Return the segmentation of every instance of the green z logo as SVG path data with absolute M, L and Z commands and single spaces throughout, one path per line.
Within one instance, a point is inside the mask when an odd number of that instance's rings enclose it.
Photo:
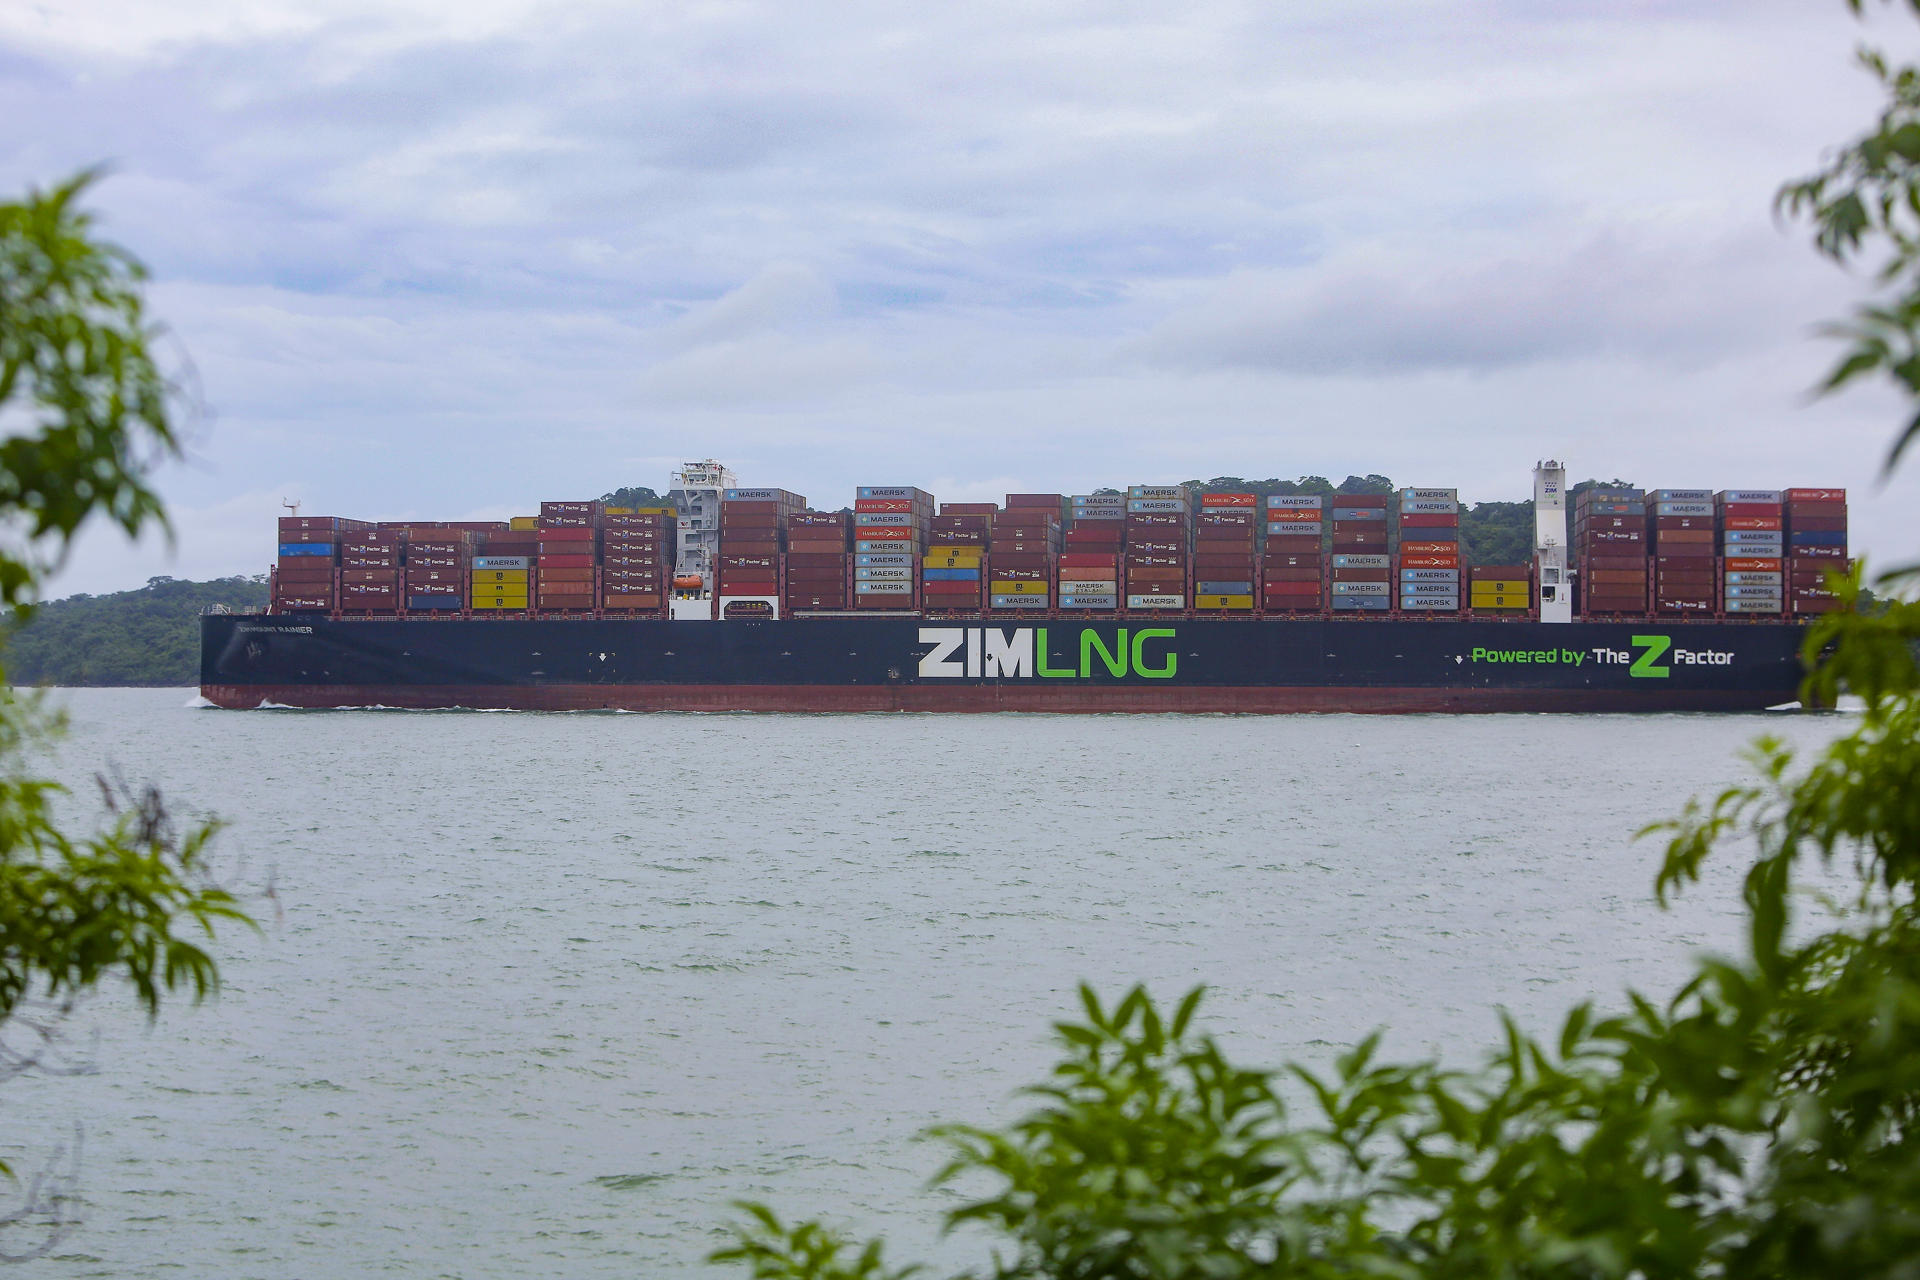
M 1667 678 L 1670 674 L 1670 668 L 1654 665 L 1668 650 L 1672 643 L 1669 636 L 1631 636 L 1630 641 L 1635 647 L 1645 646 L 1645 650 L 1634 661 L 1629 672 L 1630 677 Z

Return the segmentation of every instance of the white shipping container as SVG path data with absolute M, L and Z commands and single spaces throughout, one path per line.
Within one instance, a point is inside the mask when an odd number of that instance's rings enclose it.
M 478 570 L 499 570 L 528 569 L 533 567 L 533 557 L 501 556 L 483 556 L 472 559 L 472 568 Z
M 1132 499 L 1180 499 L 1185 497 L 1185 490 L 1180 486 L 1142 486 L 1129 486 L 1127 496 Z
M 1782 611 L 1782 604 L 1779 599 L 1769 600 L 1759 600 L 1728 600 L 1725 605 L 1725 611 L 1731 613 L 1778 613 Z
M 1062 579 L 1058 582 L 1057 589 L 1062 595 L 1083 595 L 1114 594 L 1117 579 L 1113 578 L 1105 579 L 1080 579 L 1074 580 Z
M 1293 509 L 1297 510 L 1314 509 L 1321 509 L 1326 505 L 1323 495 L 1274 495 L 1267 497 L 1265 506 L 1269 509 Z
M 910 581 L 902 583 L 898 582 L 873 582 L 861 581 L 855 583 L 855 593 L 894 594 L 910 594 L 912 585 Z
M 1663 500 L 1656 503 L 1655 512 L 1656 516 L 1683 517 L 1710 516 L 1714 514 L 1714 504 L 1710 501 L 1684 500 Z
M 1675 502 L 1711 502 L 1714 496 L 1713 491 L 1702 489 L 1660 489 L 1653 492 L 1651 496 L 1656 503 Z
M 1126 597 L 1128 609 L 1186 608 L 1186 599 L 1184 595 L 1173 594 L 1130 594 Z
M 989 607 L 995 609 L 1047 608 L 1050 601 L 1046 595 L 989 595 Z
M 1333 593 L 1338 595 L 1387 596 L 1391 594 L 1391 584 L 1384 582 L 1333 582 L 1331 586 Z
M 1117 607 L 1117 594 L 1092 594 L 1066 595 L 1062 594 L 1059 604 L 1060 608 L 1079 608 L 1112 609 Z
M 862 554 L 855 557 L 856 567 L 893 568 L 905 567 L 910 569 L 915 563 L 915 557 L 908 554 Z
M 1722 501 L 1734 504 L 1755 504 L 1778 505 L 1783 502 L 1783 491 L 1743 490 L 1727 490 L 1720 495 Z
M 1457 596 L 1450 598 L 1431 597 L 1403 598 L 1400 603 L 1400 608 L 1404 610 L 1435 611 L 1457 611 L 1459 607 Z
M 1325 530 L 1324 521 L 1284 521 L 1282 522 L 1267 522 L 1266 531 L 1268 536 L 1322 536 Z
M 1383 569 L 1391 567 L 1389 556 L 1384 554 L 1351 554 L 1344 553 L 1332 555 L 1332 568 L 1350 568 Z
M 1403 488 L 1397 492 L 1402 501 L 1436 501 L 1458 502 L 1458 490 L 1450 488 Z
M 1459 503 L 1449 500 L 1415 500 L 1401 502 L 1400 507 L 1401 514 L 1457 514 L 1459 510 Z
M 1168 499 L 1142 499 L 1130 500 L 1127 504 L 1127 511 L 1135 513 L 1185 513 L 1188 509 L 1188 504 L 1184 500 L 1167 498 Z
M 920 522 L 921 517 L 909 512 L 857 512 L 854 517 L 856 532 L 861 526 L 880 527 L 892 527 L 913 526 Z

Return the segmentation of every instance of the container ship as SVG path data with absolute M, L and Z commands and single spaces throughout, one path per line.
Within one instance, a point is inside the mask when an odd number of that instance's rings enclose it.
M 1464 552 L 1457 490 L 1415 487 L 1380 493 L 1216 492 L 1194 485 L 1140 485 L 1082 495 L 1007 494 L 1003 503 L 940 503 L 916 486 L 859 486 L 845 510 L 818 510 L 786 489 L 741 487 L 723 465 L 686 463 L 665 506 L 619 507 L 600 501 L 543 501 L 537 515 L 500 522 L 371 522 L 297 514 L 282 518 L 267 610 L 202 617 L 201 694 L 218 707 L 373 707 L 645 711 L 1456 712 L 1759 710 L 1794 702 L 1804 673 L 1800 652 L 1809 616 L 1837 607 L 1828 574 L 1848 567 L 1845 490 L 1568 489 L 1560 462 L 1535 466 L 1533 552 L 1527 564 L 1471 564 Z

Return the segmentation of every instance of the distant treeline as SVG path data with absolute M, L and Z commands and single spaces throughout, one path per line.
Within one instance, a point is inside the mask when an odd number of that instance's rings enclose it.
M 155 576 L 144 588 L 97 596 L 82 594 L 41 604 L 27 622 L 9 627 L 0 643 L 0 663 L 8 683 L 15 685 L 150 687 L 189 686 L 199 683 L 198 618 L 209 605 L 261 609 L 268 601 L 266 578 L 257 575 L 198 582 Z

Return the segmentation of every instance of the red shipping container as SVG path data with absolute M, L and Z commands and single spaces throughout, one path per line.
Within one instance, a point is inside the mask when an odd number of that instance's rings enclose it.
M 1458 526 L 1459 518 L 1457 513 L 1412 513 L 1401 515 L 1399 522 L 1402 528 L 1412 529 L 1429 528 L 1452 528 Z
M 1267 568 L 1262 576 L 1266 584 L 1286 583 L 1319 583 L 1322 579 L 1322 571 L 1317 568 Z
M 1322 593 L 1322 587 L 1316 576 L 1314 579 L 1286 580 L 1274 580 L 1270 578 L 1262 587 L 1262 594 L 1267 597 L 1318 598 Z
M 1722 506 L 1720 513 L 1727 517 L 1780 517 L 1784 512 L 1784 506 L 1780 504 L 1758 503 L 1727 503 Z
M 1843 489 L 1809 488 L 1793 488 L 1785 491 L 1785 499 L 1789 504 L 1804 503 L 1845 503 L 1847 499 L 1847 491 Z
M 1201 495 L 1201 503 L 1202 507 L 1255 508 L 1258 503 L 1257 495 L 1249 493 L 1213 493 Z
M 1401 568 L 1458 568 L 1461 560 L 1457 554 L 1448 554 L 1444 555 L 1426 554 L 1409 555 L 1403 553 L 1396 561 Z
M 1265 542 L 1265 548 L 1268 554 L 1318 554 L 1323 546 L 1321 538 L 1317 535 L 1294 536 L 1270 535 Z
M 914 511 L 914 502 L 910 499 L 885 499 L 864 498 L 855 500 L 854 512 L 891 513 L 910 513 Z
M 1074 552 L 1065 552 L 1058 557 L 1058 562 L 1061 567 L 1111 567 L 1115 565 L 1118 553 Z

